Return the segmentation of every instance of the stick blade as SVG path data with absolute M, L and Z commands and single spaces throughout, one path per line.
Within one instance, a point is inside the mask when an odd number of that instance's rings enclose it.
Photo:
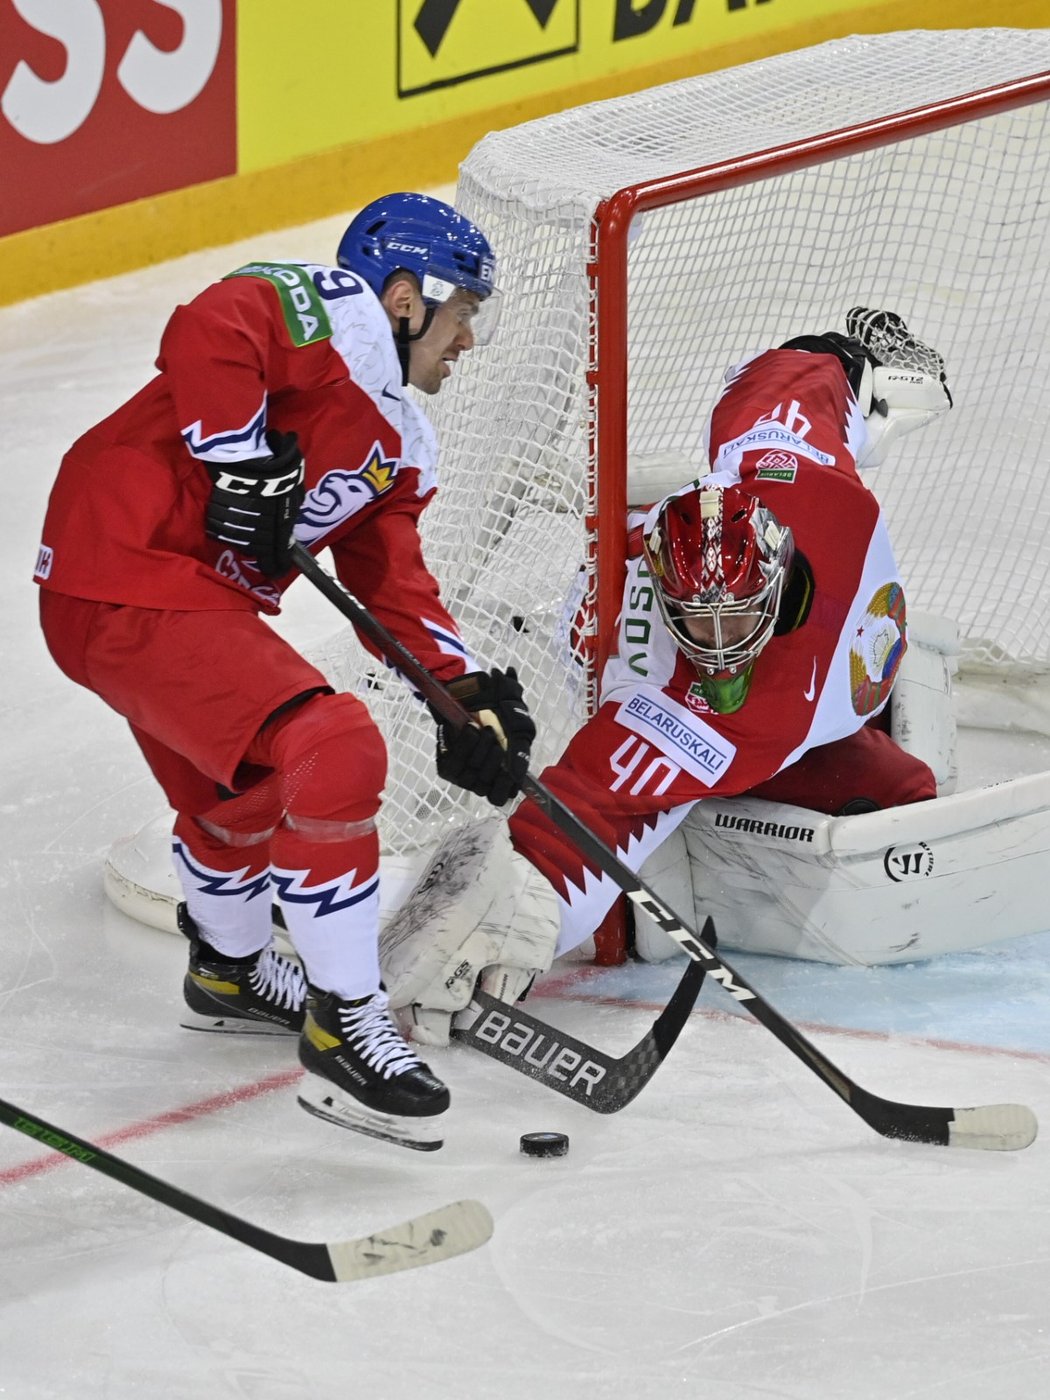
M 948 1146 L 997 1151 L 1012 1151 L 1024 1149 L 1035 1140 L 1038 1130 L 1038 1123 L 1034 1113 L 1027 1106 L 1016 1104 L 1001 1104 L 981 1107 L 956 1109 L 948 1131 Z
M 326 1246 L 331 1263 L 334 1281 L 343 1282 L 370 1278 L 440 1262 L 473 1250 L 485 1243 L 493 1234 L 494 1222 L 487 1208 L 478 1200 L 462 1200 L 359 1239 L 332 1243 Z

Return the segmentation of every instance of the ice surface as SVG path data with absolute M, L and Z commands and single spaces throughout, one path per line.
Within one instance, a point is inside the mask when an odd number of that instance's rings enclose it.
M 343 1287 L 312 1282 L 0 1127 L 0 1396 L 14 1400 L 299 1400 L 305 1394 L 398 1400 L 669 1400 L 1015 1400 L 1041 1394 L 1050 1361 L 1050 1177 L 1045 1139 L 1017 1156 L 971 1153 L 885 1142 L 717 988 L 705 987 L 699 1010 L 652 1085 L 621 1115 L 599 1118 L 461 1048 L 431 1056 L 455 1096 L 447 1148 L 424 1158 L 357 1138 L 307 1116 L 294 1105 L 295 1044 L 197 1036 L 177 1026 L 184 956 L 178 940 L 134 926 L 103 900 L 100 862 L 111 841 L 156 813 L 159 798 L 121 721 L 57 673 L 38 635 L 31 575 L 46 496 L 64 446 L 145 380 L 168 312 L 213 276 L 255 256 L 329 256 L 344 221 L 332 220 L 0 311 L 5 547 L 0 552 L 2 691 L 0 826 L 0 1028 L 3 1096 L 260 1225 L 304 1239 L 336 1239 L 369 1231 L 463 1196 L 481 1197 L 497 1217 L 495 1239 L 479 1252 L 426 1270 Z M 862 970 L 739 957 L 740 970 L 862 1085 L 881 1095 L 934 1104 L 1029 1103 L 1050 1126 L 1050 934 L 921 965 Z M 617 1054 L 637 1040 L 672 990 L 677 965 L 600 970 L 577 963 L 546 980 L 533 1011 Z M 285 628 L 305 644 L 334 631 L 331 613 L 304 585 L 290 597 Z M 571 1134 L 568 1158 L 535 1162 L 517 1154 L 519 1134 L 545 1128 Z M 1033 753 L 1006 739 L 974 760 L 989 777 L 1030 761 Z

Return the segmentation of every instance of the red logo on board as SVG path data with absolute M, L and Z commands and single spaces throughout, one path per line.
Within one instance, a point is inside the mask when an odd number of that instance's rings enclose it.
M 236 165 L 235 0 L 169 0 L 121 0 L 120 5 L 78 0 L 39 10 L 22 0 L 21 5 L 0 5 L 0 168 L 4 169 L 6 198 L 0 203 L 0 236 L 233 173 Z

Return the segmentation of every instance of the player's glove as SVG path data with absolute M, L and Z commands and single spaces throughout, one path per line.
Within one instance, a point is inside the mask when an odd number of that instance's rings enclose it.
M 267 430 L 266 441 L 273 455 L 268 459 L 254 459 L 229 465 L 205 463 L 213 484 L 205 515 L 205 532 L 209 537 L 229 544 L 256 563 L 261 573 L 270 578 L 280 577 L 292 567 L 289 554 L 295 521 L 304 497 L 304 466 L 296 434 Z
M 430 708 L 437 724 L 437 772 L 443 779 L 485 798 L 494 806 L 501 806 L 517 794 L 527 769 L 531 745 L 537 732 L 524 701 L 523 692 L 514 667 L 505 672 L 498 670 L 469 673 L 450 682 L 447 688 L 463 706 L 477 716 L 478 724 L 468 724 L 458 729 Z

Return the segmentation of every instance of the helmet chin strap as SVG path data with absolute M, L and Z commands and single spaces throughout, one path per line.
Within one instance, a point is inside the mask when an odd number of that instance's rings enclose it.
M 743 670 L 730 677 L 716 678 L 705 673 L 697 668 L 701 695 L 713 711 L 718 714 L 733 714 L 742 707 L 746 699 L 750 688 L 755 661 L 753 659 Z
M 427 304 L 420 331 L 414 333 L 410 332 L 410 320 L 406 317 L 399 317 L 395 341 L 399 361 L 402 373 L 402 385 L 409 385 L 410 351 L 411 343 L 423 337 L 429 329 L 437 307 Z

